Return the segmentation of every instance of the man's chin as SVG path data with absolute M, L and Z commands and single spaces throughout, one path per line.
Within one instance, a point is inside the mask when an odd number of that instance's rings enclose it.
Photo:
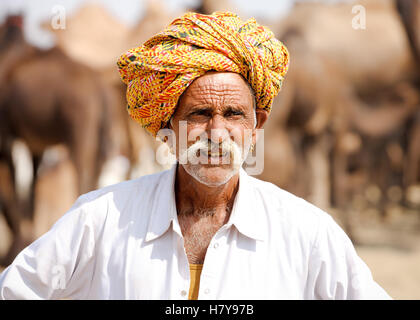
M 214 186 L 214 187 L 222 185 L 228 182 L 239 170 L 239 168 L 235 169 L 232 165 L 201 164 L 195 165 L 184 165 L 184 169 L 194 178 L 201 183 L 210 186 Z

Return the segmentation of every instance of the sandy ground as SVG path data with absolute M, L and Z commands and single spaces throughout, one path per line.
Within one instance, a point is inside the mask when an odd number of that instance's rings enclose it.
M 420 232 L 415 230 L 404 230 L 381 226 L 359 228 L 359 244 L 355 246 L 359 255 L 369 267 L 375 280 L 379 284 L 387 291 L 389 295 L 395 299 L 420 299 Z
M 357 246 L 356 249 L 359 255 L 371 269 L 373 276 L 377 283 L 382 286 L 393 299 L 420 299 L 420 250 L 400 250 L 393 248 L 381 248 L 365 246 Z
M 374 210 L 353 214 L 353 222 L 350 218 L 351 231 L 350 234 L 356 249 L 359 255 L 369 267 L 375 280 L 379 284 L 387 291 L 389 295 L 395 299 L 420 299 L 420 210 L 405 209 L 398 207 L 394 207 L 387 211 L 385 217 L 380 215 Z

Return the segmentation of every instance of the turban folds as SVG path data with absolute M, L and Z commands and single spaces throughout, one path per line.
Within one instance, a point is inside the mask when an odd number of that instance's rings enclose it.
M 127 93 L 128 111 L 131 117 L 138 122 L 154 136 L 160 129 L 165 127 L 175 110 L 179 97 L 194 80 L 210 70 L 224 72 L 228 71 L 241 74 L 254 90 L 256 98 L 256 107 L 270 111 L 273 100 L 280 90 L 283 80 L 288 68 L 289 56 L 287 49 L 274 35 L 268 28 L 260 25 L 253 18 L 243 22 L 237 15 L 227 12 L 217 12 L 210 15 L 206 15 L 190 12 L 175 20 L 164 30 L 145 42 L 142 46 L 129 50 L 120 57 L 117 63 L 122 81 L 127 84 Z

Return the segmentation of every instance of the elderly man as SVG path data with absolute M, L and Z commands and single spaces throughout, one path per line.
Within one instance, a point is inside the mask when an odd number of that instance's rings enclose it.
M 288 66 L 288 52 L 266 27 L 259 26 L 253 18 L 244 23 L 236 15 L 228 13 L 205 15 L 187 13 L 142 46 L 131 50 L 121 56 L 118 64 L 123 81 L 127 84 L 128 112 L 154 136 L 169 132 L 163 136 L 178 160 L 170 170 L 114 185 L 82 195 L 68 212 L 43 236 L 21 252 L 0 277 L 0 297 L 6 299 L 20 298 L 127 299 L 379 299 L 390 297 L 374 281 L 368 268 L 357 255 L 350 240 L 328 214 L 269 183 L 252 178 L 242 168 L 245 159 L 256 143 L 256 131 L 262 128 L 269 115 L 273 99 L 279 91 Z M 187 137 L 183 147 L 182 136 Z

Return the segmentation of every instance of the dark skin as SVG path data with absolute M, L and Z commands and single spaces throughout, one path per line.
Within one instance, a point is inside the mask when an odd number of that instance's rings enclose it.
M 239 74 L 228 72 L 209 72 L 192 82 L 180 99 L 170 127 L 179 138 L 179 121 L 187 121 L 187 135 L 193 130 L 200 132 L 206 132 L 211 140 L 216 143 L 220 143 L 225 139 L 233 139 L 237 141 L 243 141 L 245 135 L 251 133 L 251 140 L 254 145 L 256 141 L 256 129 L 262 128 L 268 116 L 268 112 L 260 109 L 254 111 L 252 94 L 247 83 Z M 208 245 L 217 230 L 229 220 L 230 214 L 239 184 L 239 173 L 237 172 L 225 183 L 215 186 L 200 182 L 186 171 L 183 165 L 178 165 L 176 176 L 175 190 L 178 218 L 184 238 L 184 245 L 190 263 L 203 263 Z M 231 169 L 230 164 L 203 165 L 198 169 L 205 180 L 213 183 L 221 181 Z M 255 128 L 254 115 L 255 111 L 257 124 Z M 176 147 L 176 155 L 179 160 L 179 151 Z M 189 146 L 195 141 L 188 141 Z

